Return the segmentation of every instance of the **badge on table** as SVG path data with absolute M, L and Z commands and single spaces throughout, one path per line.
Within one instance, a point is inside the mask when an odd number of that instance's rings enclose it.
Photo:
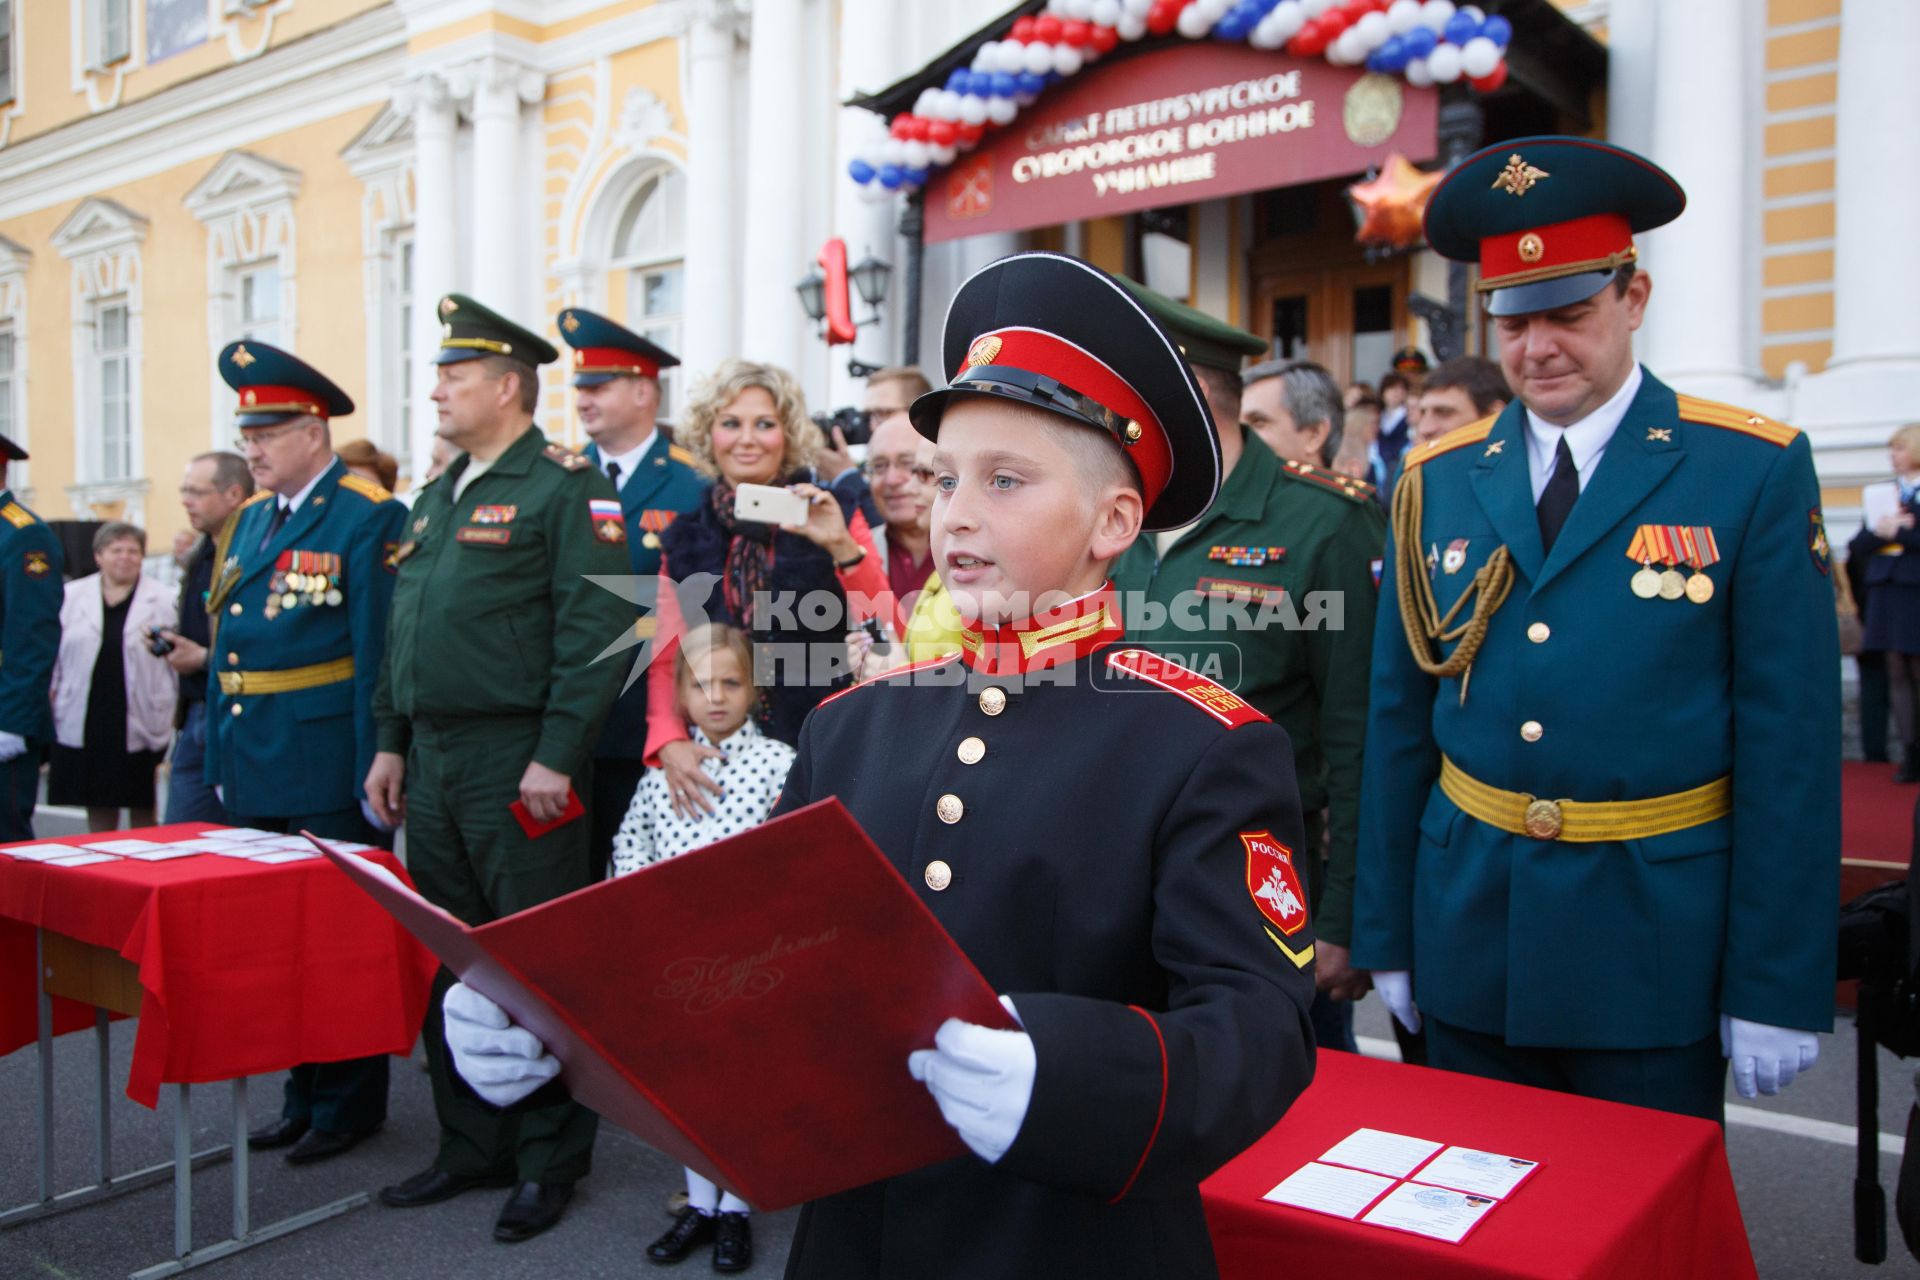
M 1696 604 L 1706 604 L 1713 598 L 1715 587 L 1706 569 L 1721 559 L 1713 529 L 1703 526 L 1638 525 L 1625 554 L 1640 567 L 1630 578 L 1630 589 L 1641 599 L 1677 600 L 1683 597 Z M 1684 565 L 1693 571 L 1685 576 L 1678 570 Z
M 626 537 L 621 508 L 617 499 L 589 499 L 588 503 L 595 536 L 601 541 L 611 543 L 623 543 Z
M 1290 937 L 1299 932 L 1308 922 L 1305 894 L 1290 850 L 1268 831 L 1242 832 L 1240 838 L 1246 851 L 1246 883 L 1255 905 L 1268 922 L 1283 935 Z

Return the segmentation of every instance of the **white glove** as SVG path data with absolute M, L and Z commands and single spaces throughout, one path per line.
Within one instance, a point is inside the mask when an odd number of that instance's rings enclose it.
M 0 730 L 0 763 L 12 761 L 25 753 L 27 746 L 26 740 L 19 735 Z
M 949 1017 L 936 1033 L 934 1050 L 915 1050 L 908 1058 L 909 1074 L 926 1085 L 943 1115 L 969 1148 L 989 1163 L 998 1162 L 1015 1140 L 1030 1104 L 1036 1073 L 1036 1056 L 1031 1037 L 1024 1031 L 995 1030 Z M 1012 1003 L 1002 996 L 1002 1003 L 1013 1013 Z
M 391 833 L 395 828 L 386 824 L 379 818 L 369 801 L 363 799 L 359 801 L 360 810 L 366 822 L 377 831 L 383 834 Z
M 1720 1020 L 1720 1031 L 1723 1054 L 1730 1059 L 1737 1091 L 1742 1098 L 1751 1099 L 1758 1094 L 1775 1095 L 1787 1088 L 1799 1073 L 1810 1070 L 1816 1064 L 1819 1048 L 1816 1033 L 1752 1022 L 1722 1014 Z
M 217 800 L 224 807 L 224 790 L 223 785 L 217 784 L 214 788 Z
M 1382 997 L 1393 1016 L 1409 1033 L 1418 1034 L 1422 1026 L 1422 1019 L 1413 998 L 1410 971 L 1385 971 L 1375 970 L 1372 975 L 1374 987 Z
M 560 1064 L 532 1033 L 514 1024 L 500 1006 L 462 983 L 450 987 L 443 1001 L 445 1036 L 455 1069 L 482 1099 L 497 1107 L 508 1107 L 524 1098 L 560 1073 Z

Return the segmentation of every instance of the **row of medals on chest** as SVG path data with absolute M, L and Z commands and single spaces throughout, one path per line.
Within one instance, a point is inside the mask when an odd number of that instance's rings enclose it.
M 1714 596 L 1714 585 L 1711 578 L 1702 569 L 1696 568 L 1690 576 L 1684 576 L 1673 566 L 1658 571 L 1649 563 L 1644 563 L 1630 578 L 1630 588 L 1637 597 L 1644 599 L 1678 600 L 1683 597 L 1694 604 L 1706 604 Z
M 311 606 L 340 606 L 345 600 L 339 585 L 338 575 L 295 571 L 276 571 L 270 580 L 268 598 L 263 613 L 270 619 L 283 610 L 290 610 L 304 603 Z

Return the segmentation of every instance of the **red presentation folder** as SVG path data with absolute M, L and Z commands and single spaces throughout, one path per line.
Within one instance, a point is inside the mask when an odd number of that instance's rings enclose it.
M 472 929 L 378 868 L 308 837 L 467 984 L 494 1000 L 549 1046 L 573 1098 L 764 1210 L 777 1209 L 962 1155 L 966 1150 L 905 1064 L 912 1049 L 928 1047 L 947 1016 L 1002 1029 L 1014 1026 L 989 984 L 837 800 L 829 799 L 705 848 Z

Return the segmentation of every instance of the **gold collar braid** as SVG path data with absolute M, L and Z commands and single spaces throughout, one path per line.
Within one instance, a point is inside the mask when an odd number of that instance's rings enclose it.
M 1421 554 L 1423 503 L 1423 470 L 1419 466 L 1405 469 L 1394 489 L 1391 520 L 1396 547 L 1396 584 L 1401 616 L 1414 661 L 1428 675 L 1444 679 L 1467 673 L 1486 637 L 1492 617 L 1508 596 L 1514 579 L 1509 548 L 1498 546 L 1443 618 L 1439 616 L 1431 580 Z M 1436 643 L 1460 642 L 1445 660 L 1436 659 Z M 1454 627 L 1454 620 L 1470 599 L 1474 609 L 1465 622 Z

